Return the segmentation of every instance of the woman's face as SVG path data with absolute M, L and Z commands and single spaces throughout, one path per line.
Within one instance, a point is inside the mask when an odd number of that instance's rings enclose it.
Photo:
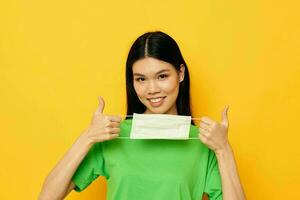
M 171 64 L 151 57 L 147 57 L 139 60 L 134 63 L 132 68 L 133 72 L 133 78 L 134 88 L 140 101 L 146 106 L 146 110 L 143 114 L 173 114 L 177 115 L 176 100 L 178 95 L 179 89 L 179 84 L 184 78 L 184 66 L 182 63 L 179 74 L 176 70 Z

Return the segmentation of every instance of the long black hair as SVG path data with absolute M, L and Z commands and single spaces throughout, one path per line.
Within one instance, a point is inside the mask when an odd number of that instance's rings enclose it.
M 146 107 L 139 99 L 135 91 L 133 84 L 133 74 L 132 67 L 135 61 L 148 57 L 155 58 L 169 63 L 179 72 L 181 63 L 185 66 L 184 80 L 180 83 L 178 96 L 176 102 L 177 109 L 178 115 L 186 115 L 191 116 L 190 101 L 190 82 L 188 69 L 178 46 L 175 40 L 167 34 L 163 32 L 159 31 L 155 31 L 151 32 L 147 32 L 137 38 L 131 47 L 127 58 L 126 65 L 126 81 L 127 103 L 127 115 L 134 115 L 132 113 L 138 113 L 140 114 L 146 112 Z M 191 124 L 195 125 L 192 119 Z M 127 116 L 126 119 L 130 118 Z

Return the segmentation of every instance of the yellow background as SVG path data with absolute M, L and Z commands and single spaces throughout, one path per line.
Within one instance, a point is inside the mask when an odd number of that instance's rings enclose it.
M 1 165 L 0 200 L 36 199 L 46 176 L 87 126 L 98 104 L 97 96 L 101 94 L 106 104 L 104 111 L 107 114 L 125 114 L 125 63 L 130 46 L 137 37 L 147 31 L 160 30 L 169 34 L 177 41 L 190 70 L 193 117 L 208 116 L 216 120 L 221 120 L 221 112 L 225 105 L 229 105 L 229 139 L 234 151 L 241 179 L 248 198 L 258 200 L 300 199 L 299 190 L 299 173 L 300 165 L 299 146 L 300 58 L 299 2 L 274 0 L 234 1 L 176 1 L 172 0 L 138 1 L 28 1 L 13 0 L 0 2 L 0 127 L 1 137 L 0 143 Z M 103 178 L 99 178 L 81 193 L 72 192 L 66 199 L 105 199 L 106 184 Z

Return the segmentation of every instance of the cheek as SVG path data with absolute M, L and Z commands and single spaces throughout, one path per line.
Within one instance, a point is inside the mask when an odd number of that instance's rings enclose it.
M 140 85 L 136 84 L 134 84 L 134 88 L 137 95 L 138 96 L 140 97 L 144 95 L 144 87 Z
M 171 94 L 176 92 L 178 88 L 178 82 L 175 82 L 177 81 L 173 79 L 169 81 L 162 84 L 161 86 L 162 90 L 166 93 Z

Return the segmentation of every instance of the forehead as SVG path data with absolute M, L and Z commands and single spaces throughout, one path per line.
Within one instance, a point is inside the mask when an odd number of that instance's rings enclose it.
M 175 68 L 169 63 L 164 61 L 153 58 L 148 57 L 136 61 L 133 65 L 132 70 L 134 74 L 142 74 L 147 76 L 148 75 L 154 75 L 159 72 L 163 70 L 166 70 L 170 72 L 175 72 Z

